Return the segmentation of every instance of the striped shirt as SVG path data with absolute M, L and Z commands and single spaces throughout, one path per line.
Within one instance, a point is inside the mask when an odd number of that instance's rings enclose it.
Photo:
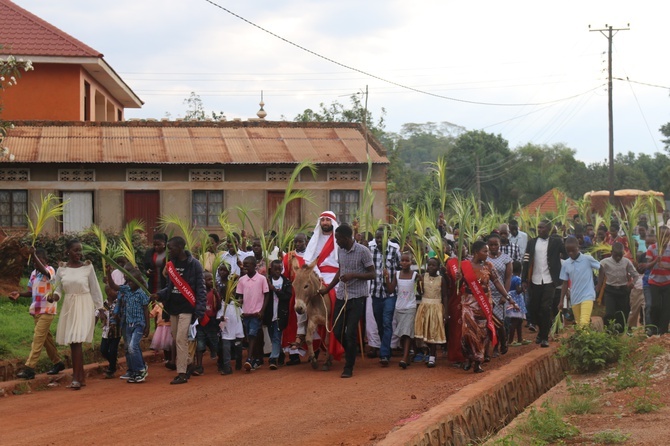
M 500 244 L 500 251 L 503 253 L 508 255 L 513 261 L 517 261 L 522 262 L 522 256 L 519 247 L 516 243 L 510 242 L 507 244 Z
M 370 248 L 375 269 L 375 279 L 371 281 L 370 296 L 374 298 L 379 298 L 396 297 L 395 291 L 388 293 L 384 283 L 383 272 L 384 268 L 388 269 L 389 277 L 393 277 L 398 269 L 399 271 L 399 254 L 398 249 L 389 243 L 387 246 L 386 259 L 384 263 L 382 259 L 383 253 L 375 246 Z
M 660 262 L 655 264 L 652 268 L 649 276 L 648 283 L 655 286 L 663 286 L 670 285 L 670 245 L 667 245 L 663 253 Z M 646 255 L 646 259 L 648 263 L 653 261 L 659 256 L 657 244 L 652 244 L 648 249 Z
M 373 266 L 372 256 L 369 249 L 354 241 L 352 248 L 348 250 L 338 247 L 338 256 L 340 272 L 340 276 L 350 273 L 366 273 L 368 267 Z M 346 283 L 342 282 L 338 283 L 337 288 L 337 299 L 354 298 L 364 297 L 368 296 L 369 290 L 368 280 L 352 279 Z

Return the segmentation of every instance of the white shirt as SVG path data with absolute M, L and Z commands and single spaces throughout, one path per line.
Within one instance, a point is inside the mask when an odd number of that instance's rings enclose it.
M 273 292 L 273 316 L 272 320 L 273 322 L 278 319 L 277 312 L 278 314 L 278 307 L 279 299 L 276 293 L 277 292 Z M 271 279 L 272 281 L 272 285 L 277 289 L 281 290 L 283 283 L 283 279 L 280 275 L 279 279 L 275 280 L 276 279 Z
M 538 237 L 536 241 L 532 277 L 532 283 L 537 285 L 553 283 L 549 269 L 547 253 L 548 251 L 548 239 L 544 239 Z
M 527 246 L 528 241 L 528 237 L 527 233 L 519 230 L 516 236 L 513 236 L 510 232 L 509 239 L 510 243 L 516 243 L 519 247 L 521 258 L 525 254 Z

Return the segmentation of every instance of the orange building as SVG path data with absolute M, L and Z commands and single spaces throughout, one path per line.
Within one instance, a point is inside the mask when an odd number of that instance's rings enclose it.
M 100 121 L 124 121 L 124 108 L 139 108 L 144 104 L 104 59 L 102 54 L 71 36 L 8 0 L 0 0 L 0 58 L 9 55 L 33 61 L 34 70 L 24 73 L 17 85 L 0 92 L 0 117 L 4 120 Z

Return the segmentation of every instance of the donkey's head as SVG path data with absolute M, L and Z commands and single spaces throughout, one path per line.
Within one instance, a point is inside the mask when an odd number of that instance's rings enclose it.
M 292 266 L 295 272 L 295 277 L 293 282 L 293 286 L 295 294 L 295 311 L 299 314 L 305 314 L 307 307 L 311 300 L 317 296 L 321 285 L 321 282 L 318 276 L 314 270 L 316 260 L 311 263 L 311 264 L 300 267 L 296 259 L 293 259 Z

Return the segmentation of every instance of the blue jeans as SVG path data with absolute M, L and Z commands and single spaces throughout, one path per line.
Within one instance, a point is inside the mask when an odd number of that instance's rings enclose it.
M 134 374 L 139 373 L 140 370 L 144 370 L 145 366 L 140 346 L 140 342 L 143 336 L 144 328 L 144 324 L 137 323 L 139 324 L 131 324 L 127 326 L 126 331 L 128 366 L 128 371 L 131 375 Z
M 386 298 L 372 298 L 372 303 L 373 313 L 376 321 L 380 339 L 380 358 L 390 358 L 391 354 L 391 343 L 393 331 L 392 325 L 396 302 L 396 297 L 388 297 Z
M 268 328 L 269 336 L 271 340 L 272 350 L 271 349 L 270 359 L 278 359 L 281 352 L 282 330 L 279 329 L 279 321 L 275 320 Z

